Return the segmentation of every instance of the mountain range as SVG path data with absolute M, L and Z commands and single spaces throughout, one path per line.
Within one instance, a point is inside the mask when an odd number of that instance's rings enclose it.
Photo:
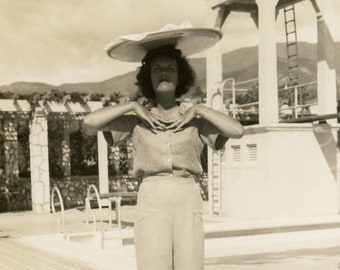
M 0 92 L 13 92 L 19 94 L 43 93 L 52 89 L 56 89 L 66 92 L 79 92 L 90 93 L 94 92 L 101 93 L 108 96 L 117 93 L 123 96 L 127 96 L 132 97 L 136 95 L 137 89 L 135 85 L 135 80 L 136 72 L 132 71 L 122 75 L 116 76 L 100 82 L 74 83 L 66 83 L 58 86 L 37 82 L 16 82 L 12 84 L 0 86 Z M 224 54 L 222 58 L 223 72 L 223 79 L 234 78 L 236 82 L 254 79 L 258 77 L 258 47 L 255 46 L 238 49 Z M 305 83 L 315 81 L 317 72 L 316 66 L 317 52 L 317 45 L 305 42 L 298 42 L 298 51 L 300 83 Z M 286 81 L 288 73 L 286 43 L 277 43 L 277 68 L 279 80 Z M 196 86 L 199 86 L 204 92 L 206 87 L 206 62 L 205 58 L 188 58 L 191 64 L 195 70 L 197 75 Z M 336 64 L 338 92 L 340 92 L 339 86 L 340 80 L 340 42 L 335 43 Z

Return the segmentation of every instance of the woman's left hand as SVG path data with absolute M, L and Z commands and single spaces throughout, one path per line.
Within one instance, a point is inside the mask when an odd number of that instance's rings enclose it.
M 172 129 L 175 128 L 174 131 L 175 132 L 180 131 L 183 127 L 184 126 L 192 121 L 197 115 L 196 110 L 196 106 L 198 105 L 194 105 L 188 110 L 176 121 L 172 124 L 167 127 L 168 129 Z
M 231 117 L 223 113 L 209 108 L 201 104 L 196 104 L 183 114 L 179 120 L 167 127 L 170 128 L 175 128 L 174 132 L 176 132 L 183 128 L 183 126 L 187 124 L 195 118 L 200 117 L 215 126 L 220 132 L 219 134 L 224 136 L 228 138 L 241 138 L 244 133 L 244 129 L 242 125 L 238 121 Z

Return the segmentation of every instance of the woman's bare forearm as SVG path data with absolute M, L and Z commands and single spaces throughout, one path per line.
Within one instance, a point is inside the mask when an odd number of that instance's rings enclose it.
M 221 135 L 223 135 L 229 138 L 240 138 L 242 137 L 244 133 L 244 129 L 243 127 L 238 121 L 231 117 L 221 112 L 211 109 L 210 108 L 203 105 L 196 105 L 195 108 L 196 115 L 197 115 L 201 117 L 215 126 L 221 131 Z
M 83 122 L 86 127 L 94 129 L 99 129 L 111 122 L 113 120 L 129 112 L 134 111 L 136 106 L 136 102 L 132 101 L 127 103 L 111 106 L 105 107 L 97 110 L 91 113 L 85 117 L 84 122 Z

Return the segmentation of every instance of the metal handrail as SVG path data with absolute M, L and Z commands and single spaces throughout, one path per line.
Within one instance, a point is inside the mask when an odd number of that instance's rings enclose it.
M 280 91 L 284 90 L 288 90 L 293 89 L 297 87 L 302 87 L 312 85 L 317 84 L 317 81 L 313 81 L 313 82 L 306 83 L 292 86 L 289 86 L 282 88 L 277 89 Z
M 318 121 L 324 121 L 330 119 L 335 119 L 333 118 L 340 119 L 340 113 L 337 113 L 335 114 L 318 115 L 302 117 L 297 119 L 295 119 L 281 120 L 280 123 L 306 123 Z
M 243 85 L 249 83 L 258 81 L 258 78 L 248 80 L 236 83 L 234 78 L 229 78 L 225 80 L 221 83 L 222 94 L 223 93 L 225 89 L 225 85 L 227 82 L 231 82 L 231 88 L 226 90 L 231 90 L 232 92 L 232 99 L 233 107 L 234 108 L 225 110 L 232 113 L 233 117 L 236 117 L 236 113 L 239 112 L 238 109 L 251 106 L 258 105 L 259 103 L 258 101 L 239 105 L 236 105 L 236 91 L 238 91 L 239 90 L 234 87 L 241 85 Z M 318 82 L 316 81 L 312 81 L 314 82 L 310 82 L 292 86 L 277 89 L 279 90 L 277 91 L 285 91 L 289 90 L 294 89 L 295 93 L 295 99 L 294 106 L 290 106 L 286 108 L 283 109 L 279 108 L 279 112 L 281 112 L 287 110 L 293 110 L 296 119 L 298 116 L 298 109 L 301 108 L 317 105 L 317 103 L 305 104 L 301 104 L 300 106 L 297 102 L 297 90 L 298 88 L 307 86 L 314 85 Z M 242 112 L 246 113 L 250 113 L 254 111 L 250 110 L 242 110 Z
M 258 81 L 258 78 L 253 78 L 255 79 L 251 79 L 244 81 L 239 82 L 234 84 L 236 86 L 246 84 L 251 82 L 255 82 Z
M 100 241 L 101 249 L 104 249 L 104 228 L 103 215 L 102 208 L 101 199 L 100 195 L 96 186 L 92 184 L 93 185 L 89 185 L 87 192 L 87 196 L 86 201 L 87 201 L 87 205 L 86 209 L 92 211 L 91 207 L 90 200 L 94 198 L 95 198 L 98 204 L 100 220 L 99 219 L 100 225 Z M 93 212 L 92 212 L 93 222 L 93 223 L 96 224 L 96 218 Z M 94 194 L 92 196 L 91 191 L 92 189 L 94 192 Z M 96 225 L 95 225 L 94 224 L 94 229 L 96 232 Z M 109 209 L 111 212 L 111 208 L 109 204 Z M 88 214 L 87 216 L 87 223 L 88 221 Z M 111 202 L 109 199 L 109 203 L 111 204 Z M 111 223 L 111 218 L 110 220 L 110 225 Z
M 255 102 L 247 103 L 245 104 L 235 105 L 236 109 L 239 108 L 247 107 L 250 106 L 257 105 L 260 103 L 257 101 Z
M 100 229 L 102 232 L 103 228 L 103 222 L 102 207 L 100 198 L 98 190 L 96 186 L 92 184 L 91 186 L 90 184 L 87 190 L 86 204 L 87 222 L 88 224 L 89 222 L 89 212 L 93 213 L 92 214 L 93 221 L 94 227 L 94 231 L 96 231 L 96 217 L 92 210 L 91 206 L 90 201 L 91 198 L 95 197 L 98 204 L 100 220 L 99 219 L 100 225 Z M 94 196 L 91 195 L 91 190 L 95 191 L 94 192 Z
M 57 194 L 61 209 L 62 225 L 62 232 L 64 236 L 64 239 L 66 239 L 65 216 L 64 206 L 61 194 L 59 188 L 55 186 L 55 187 L 52 188 L 51 195 L 51 203 L 52 213 L 54 214 L 56 213 L 55 206 L 55 194 Z M 60 220 L 58 216 L 57 220 L 58 228 L 58 232 L 61 233 L 60 226 Z

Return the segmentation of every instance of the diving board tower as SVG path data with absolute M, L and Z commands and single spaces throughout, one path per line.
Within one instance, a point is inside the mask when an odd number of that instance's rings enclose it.
M 286 6 L 305 4 L 315 12 L 317 39 L 317 75 L 318 115 L 336 114 L 337 110 L 336 80 L 334 43 L 332 37 L 335 32 L 335 27 L 332 23 L 333 9 L 333 0 L 307 0 L 303 1 L 285 0 L 208 0 L 208 27 L 214 27 L 223 30 L 223 25 L 237 23 L 227 19 L 232 12 L 245 12 L 250 14 L 249 23 L 255 23 L 258 31 L 259 124 L 247 126 L 244 137 L 239 140 L 231 139 L 227 142 L 225 149 L 220 152 L 209 151 L 209 210 L 211 215 L 238 218 L 250 218 L 255 219 L 335 215 L 339 213 L 339 171 L 337 143 L 337 133 L 338 127 L 336 119 L 328 119 L 326 123 L 317 122 L 295 123 L 283 123 L 279 121 L 278 86 L 276 40 L 276 17 Z M 221 42 L 208 51 L 207 58 L 207 103 L 216 109 L 222 109 L 221 92 L 222 72 Z M 224 39 L 228 39 L 228 33 L 224 33 Z M 238 59 L 243 62 L 248 59 Z

